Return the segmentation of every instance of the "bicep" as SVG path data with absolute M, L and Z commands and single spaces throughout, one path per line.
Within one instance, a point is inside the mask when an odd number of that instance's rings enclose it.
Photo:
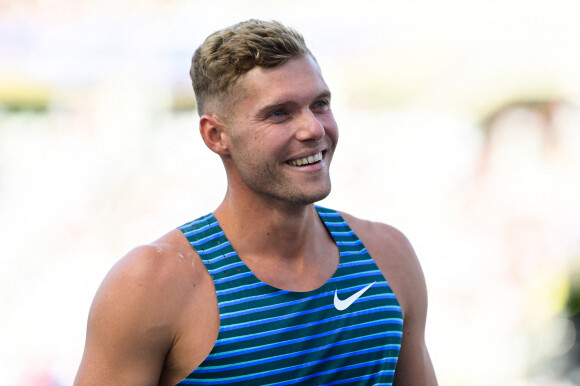
M 99 385 L 103 384 L 112 385 L 156 385 L 160 375 L 163 363 L 163 355 L 160 355 L 160 350 L 153 345 L 144 342 L 143 337 L 127 330 L 123 323 L 119 325 L 108 327 L 99 323 L 89 323 L 85 349 L 79 370 L 74 385 Z
M 424 336 L 425 324 L 416 324 L 414 320 L 405 318 L 403 330 L 403 336 L 400 353 L 395 373 L 394 385 L 398 386 L 411 385 L 424 385 L 428 386 L 437 385 L 435 373 L 425 341 Z
M 156 385 L 161 372 L 162 358 L 155 355 L 153 351 L 129 333 L 123 334 L 119 330 L 114 334 L 103 332 L 104 328 L 100 327 L 89 327 L 87 331 L 87 337 L 84 354 L 75 381 L 75 385 L 147 385 Z
M 74 385 L 156 385 L 163 367 L 164 359 L 171 342 L 171 332 L 157 319 L 153 296 L 149 296 L 147 287 L 137 278 L 124 276 L 122 269 L 112 270 L 99 289 L 92 304 L 88 319 L 85 349 Z
M 404 315 L 403 335 L 400 354 L 395 374 L 395 385 L 437 385 L 436 378 L 425 340 L 425 336 L 428 302 L 427 288 L 423 272 L 418 259 L 409 242 L 404 236 L 400 234 L 399 257 L 401 263 L 399 271 L 399 276 L 396 280 L 396 287 L 395 291 L 399 292 Z

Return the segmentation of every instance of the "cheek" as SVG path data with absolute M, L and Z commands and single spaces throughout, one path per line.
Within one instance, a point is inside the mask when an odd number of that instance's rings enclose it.
M 339 136 L 339 132 L 337 124 L 332 115 L 322 122 L 326 132 L 328 136 L 332 139 L 335 144 L 338 142 Z

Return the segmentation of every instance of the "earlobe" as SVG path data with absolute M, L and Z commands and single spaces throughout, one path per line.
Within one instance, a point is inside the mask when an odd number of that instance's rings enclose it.
M 208 148 L 219 155 L 227 155 L 230 153 L 227 145 L 226 134 L 224 130 L 225 126 L 216 116 L 205 114 L 200 119 L 199 127 L 202 138 Z

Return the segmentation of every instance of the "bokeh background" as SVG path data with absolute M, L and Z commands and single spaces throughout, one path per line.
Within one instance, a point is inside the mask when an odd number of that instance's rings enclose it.
M 248 18 L 277 19 L 301 31 L 318 59 L 333 93 L 333 107 L 342 135 L 332 169 L 334 193 L 321 204 L 394 225 L 407 233 L 423 264 L 430 295 L 427 341 L 441 385 L 580 385 L 578 333 L 580 245 L 580 3 L 575 0 L 372 1 L 148 0 L 0 0 L 0 384 L 35 386 L 71 385 L 82 353 L 88 308 L 100 281 L 115 261 L 135 246 L 152 241 L 169 230 L 217 207 L 225 190 L 225 176 L 219 159 L 203 146 L 197 132 L 195 105 L 188 75 L 192 51 L 214 30 Z

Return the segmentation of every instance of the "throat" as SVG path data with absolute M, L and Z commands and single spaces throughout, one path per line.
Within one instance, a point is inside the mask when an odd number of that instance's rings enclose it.
M 273 250 L 252 255 L 239 256 L 259 280 L 275 288 L 295 292 L 307 292 L 318 289 L 331 279 L 338 268 L 340 259 L 338 247 L 332 239 L 325 234 L 302 250 L 294 250 L 294 253 L 289 253 L 291 246 L 284 250 L 284 254 L 279 253 L 281 249 Z
M 331 279 L 338 267 L 338 253 L 335 254 L 329 253 L 323 256 L 319 256 L 311 261 L 293 261 L 286 259 L 280 259 L 268 258 L 257 261 L 252 261 L 252 259 L 243 259 L 246 264 L 259 280 L 269 285 L 278 289 L 294 292 L 307 292 L 315 290 L 321 287 Z

